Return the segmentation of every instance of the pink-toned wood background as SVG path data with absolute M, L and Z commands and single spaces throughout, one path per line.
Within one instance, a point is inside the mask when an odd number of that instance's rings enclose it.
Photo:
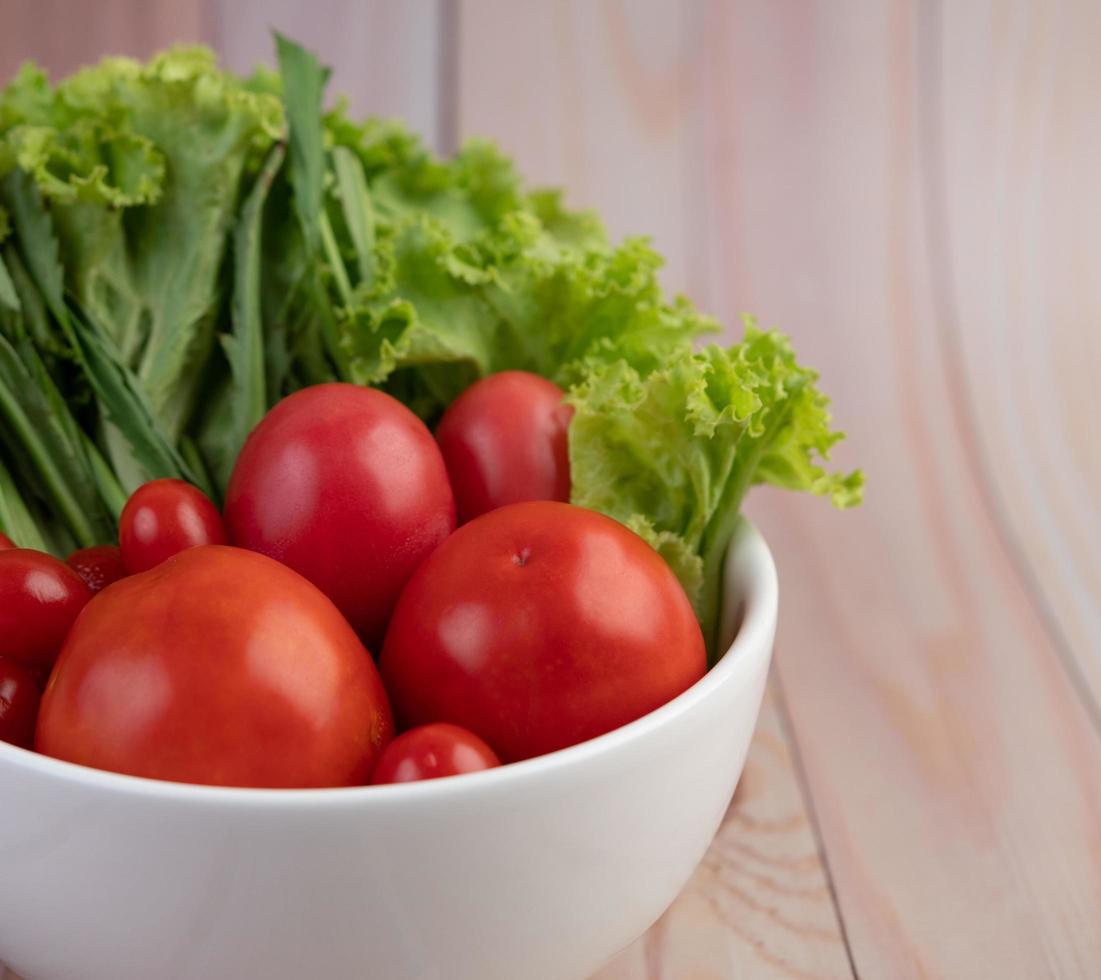
M 789 331 L 805 359 L 819 367 L 850 439 L 838 457 L 868 469 L 869 497 L 861 511 L 837 515 L 819 502 L 760 491 L 748 508 L 771 542 L 782 573 L 782 615 L 773 683 L 740 791 L 712 850 L 680 899 L 655 927 L 600 974 L 601 980 L 881 977 L 1101 977 L 1101 373 L 1101 57 L 1101 5 L 1085 0 L 1039 5 L 1020 0 L 853 0 L 798 3 L 769 0 L 390 0 L 99 0 L 0 0 L 0 76 L 30 55 L 60 73 L 109 51 L 144 55 L 174 40 L 206 40 L 239 69 L 267 56 L 271 24 L 317 47 L 358 109 L 404 116 L 445 151 L 471 133 L 496 138 L 534 181 L 565 184 L 574 203 L 598 207 L 615 234 L 650 233 L 669 258 L 664 280 L 736 328 L 742 310 Z

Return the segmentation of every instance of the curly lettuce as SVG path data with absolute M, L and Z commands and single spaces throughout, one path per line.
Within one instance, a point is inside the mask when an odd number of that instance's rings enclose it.
M 863 474 L 829 472 L 824 466 L 831 448 L 843 436 L 832 429 L 827 400 L 816 386 L 817 374 L 798 364 L 787 339 L 779 333 L 760 331 L 749 317 L 743 342 L 726 349 L 711 345 L 697 352 L 683 347 L 659 368 L 641 372 L 625 359 L 593 365 L 567 396 L 575 411 L 569 434 L 573 502 L 608 514 L 631 527 L 666 557 L 692 600 L 713 653 L 720 601 L 722 560 L 735 529 L 741 502 L 752 484 L 766 483 L 829 497 L 836 507 L 849 507 L 861 502 Z
M 275 401 L 305 385 L 334 380 L 377 386 L 401 399 L 430 423 L 477 378 L 509 368 L 537 372 L 562 386 L 575 410 L 569 433 L 574 503 L 604 512 L 637 531 L 664 556 L 684 584 L 713 647 L 723 557 L 748 488 L 759 482 L 818 495 L 843 508 L 860 502 L 862 476 L 828 469 L 829 451 L 839 439 L 814 372 L 798 363 L 786 338 L 747 321 L 743 340 L 729 348 L 697 345 L 718 326 L 683 297 L 668 298 L 657 279 L 662 259 L 643 238 L 612 244 L 595 214 L 568 210 L 559 191 L 528 189 L 510 160 L 489 142 L 472 140 L 450 159 L 439 159 L 398 122 L 351 119 L 343 102 L 324 108 L 328 71 L 313 54 L 277 36 L 279 72 L 260 70 L 246 80 L 221 70 L 205 48 L 176 48 L 143 63 L 115 57 L 54 84 L 29 65 L 0 94 L 0 529 L 56 550 L 110 538 L 125 491 L 151 476 L 181 476 L 220 495 L 248 431 Z

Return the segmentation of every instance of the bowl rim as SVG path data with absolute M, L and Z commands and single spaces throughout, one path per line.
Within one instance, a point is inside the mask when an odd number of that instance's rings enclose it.
M 213 786 L 160 780 L 102 770 L 46 756 L 0 741 L 0 780 L 4 769 L 12 767 L 88 789 L 99 789 L 118 795 L 201 804 L 228 804 L 265 808 L 292 804 L 296 807 L 397 805 L 420 797 L 446 799 L 542 776 L 607 754 L 647 736 L 709 700 L 720 687 L 746 681 L 761 660 L 770 660 L 778 609 L 778 578 L 772 555 L 761 533 L 743 516 L 738 525 L 724 561 L 723 629 L 726 636 L 737 629 L 727 650 L 699 681 L 675 698 L 638 719 L 595 738 L 544 755 L 477 772 L 416 782 L 346 787 L 288 789 Z

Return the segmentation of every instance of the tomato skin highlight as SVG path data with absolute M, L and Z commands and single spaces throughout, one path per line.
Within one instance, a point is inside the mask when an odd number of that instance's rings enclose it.
M 563 391 L 543 377 L 523 371 L 506 371 L 483 378 L 470 387 L 447 409 L 437 428 L 436 437 L 444 457 L 455 495 L 459 524 L 504 505 L 531 500 L 569 501 L 571 487 L 568 448 L 568 428 L 574 409 L 563 402 Z
M 372 773 L 371 784 L 385 784 L 416 781 L 454 776 L 496 767 L 501 764 L 493 750 L 475 734 L 458 726 L 445 723 L 423 725 L 398 735 L 382 753 Z
M 485 740 L 505 762 L 536 756 L 590 739 L 639 718 L 684 691 L 702 677 L 706 668 L 705 642 L 688 598 L 664 560 L 638 536 L 604 515 L 559 502 L 531 502 L 500 508 L 460 528 L 425 561 L 408 584 L 395 611 L 379 663 L 400 726 L 446 721 L 465 727 Z
M 0 550 L 0 659 L 9 660 L 32 671 L 48 671 L 54 662 L 73 623 L 91 597 L 91 592 L 77 573 L 64 563 L 50 555 L 28 549 Z
M 455 527 L 454 500 L 443 459 L 428 429 L 409 409 L 382 391 L 334 382 L 303 389 L 278 403 L 248 437 L 235 467 L 227 492 L 225 515 L 231 542 L 281 561 L 311 581 L 335 603 L 369 647 L 378 647 L 399 592 L 420 563 Z
M 197 488 L 181 480 L 165 478 L 149 482 L 138 488 L 127 501 L 120 518 L 119 537 L 122 560 L 129 573 L 135 574 L 149 570 L 173 555 L 189 548 L 226 542 L 226 531 L 221 517 L 212 501 Z
M 2 532 L 0 532 L 0 551 L 13 549 L 17 547 L 14 542 L 6 535 Z
M 186 550 L 145 573 L 122 580 L 93 599 L 66 642 L 43 695 L 35 747 L 47 755 L 106 770 L 180 782 L 249 787 L 316 787 L 362 785 L 394 730 L 388 701 L 370 654 L 331 602 L 297 573 L 259 554 L 224 546 L 206 546 Z
M 101 545 L 78 550 L 68 557 L 66 562 L 83 580 L 93 594 L 97 593 L 120 579 L 127 577 L 129 573 L 123 561 L 120 548 L 112 545 Z
M 33 673 L 10 661 L 0 660 L 0 740 L 25 748 L 32 747 L 40 699 L 40 689 L 38 681 Z

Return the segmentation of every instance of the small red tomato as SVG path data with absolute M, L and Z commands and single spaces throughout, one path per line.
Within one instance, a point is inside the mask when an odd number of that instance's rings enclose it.
M 197 488 L 177 479 L 158 479 L 145 484 L 133 493 L 124 508 L 120 520 L 120 546 L 123 563 L 130 574 L 135 574 L 151 569 L 173 555 L 192 547 L 226 543 L 225 527 L 215 505 Z
M 79 550 L 68 556 L 67 564 L 77 572 L 94 594 L 128 575 L 119 547 L 110 545 L 100 545 Z
M 28 670 L 10 661 L 0 660 L 0 740 L 27 748 L 32 746 L 40 698 L 40 690 L 36 677 Z
M 12 661 L 33 671 L 46 671 L 51 667 L 74 621 L 91 597 L 91 592 L 80 577 L 67 565 L 51 555 L 27 549 L 12 549 L 0 552 L 0 658 Z
M 372 784 L 384 784 L 417 781 L 456 775 L 492 768 L 500 765 L 500 761 L 490 747 L 480 738 L 466 729 L 448 723 L 434 723 L 412 729 L 397 737 L 383 752 L 372 774 Z
M 639 718 L 686 690 L 705 674 L 705 642 L 690 602 L 672 570 L 652 547 L 621 524 L 596 512 L 557 502 L 528 502 L 497 509 L 460 528 L 424 561 L 406 587 L 395 610 L 380 660 L 380 669 L 400 724 L 409 726 L 445 720 L 469 729 L 487 741 L 505 762 L 528 758 L 590 739 Z
M 371 656 L 330 600 L 297 573 L 266 557 L 238 548 L 207 546 L 184 551 L 147 572 L 124 579 L 95 598 L 69 634 L 43 696 L 36 737 L 37 751 L 76 763 L 149 778 L 217 785 L 283 788 L 363 785 L 394 730 L 389 704 Z
M 564 403 L 562 390 L 541 376 L 521 371 L 508 371 L 489 376 L 471 386 L 448 408 L 438 426 L 436 437 L 444 457 L 455 495 L 459 523 L 464 523 L 486 512 L 508 504 L 533 500 L 569 501 L 571 487 L 568 451 L 568 429 L 574 408 Z
M 379 390 L 338 383 L 318 385 L 298 391 L 275 406 L 249 436 L 235 466 L 226 496 L 225 516 L 232 543 L 279 560 L 310 580 L 335 603 L 370 648 L 377 649 L 399 592 L 422 560 L 455 528 L 454 500 L 443 460 L 429 430 L 407 407 Z
M 10 538 L 2 532 L 0 532 L 0 551 L 5 550 L 14 549 L 16 546 Z

